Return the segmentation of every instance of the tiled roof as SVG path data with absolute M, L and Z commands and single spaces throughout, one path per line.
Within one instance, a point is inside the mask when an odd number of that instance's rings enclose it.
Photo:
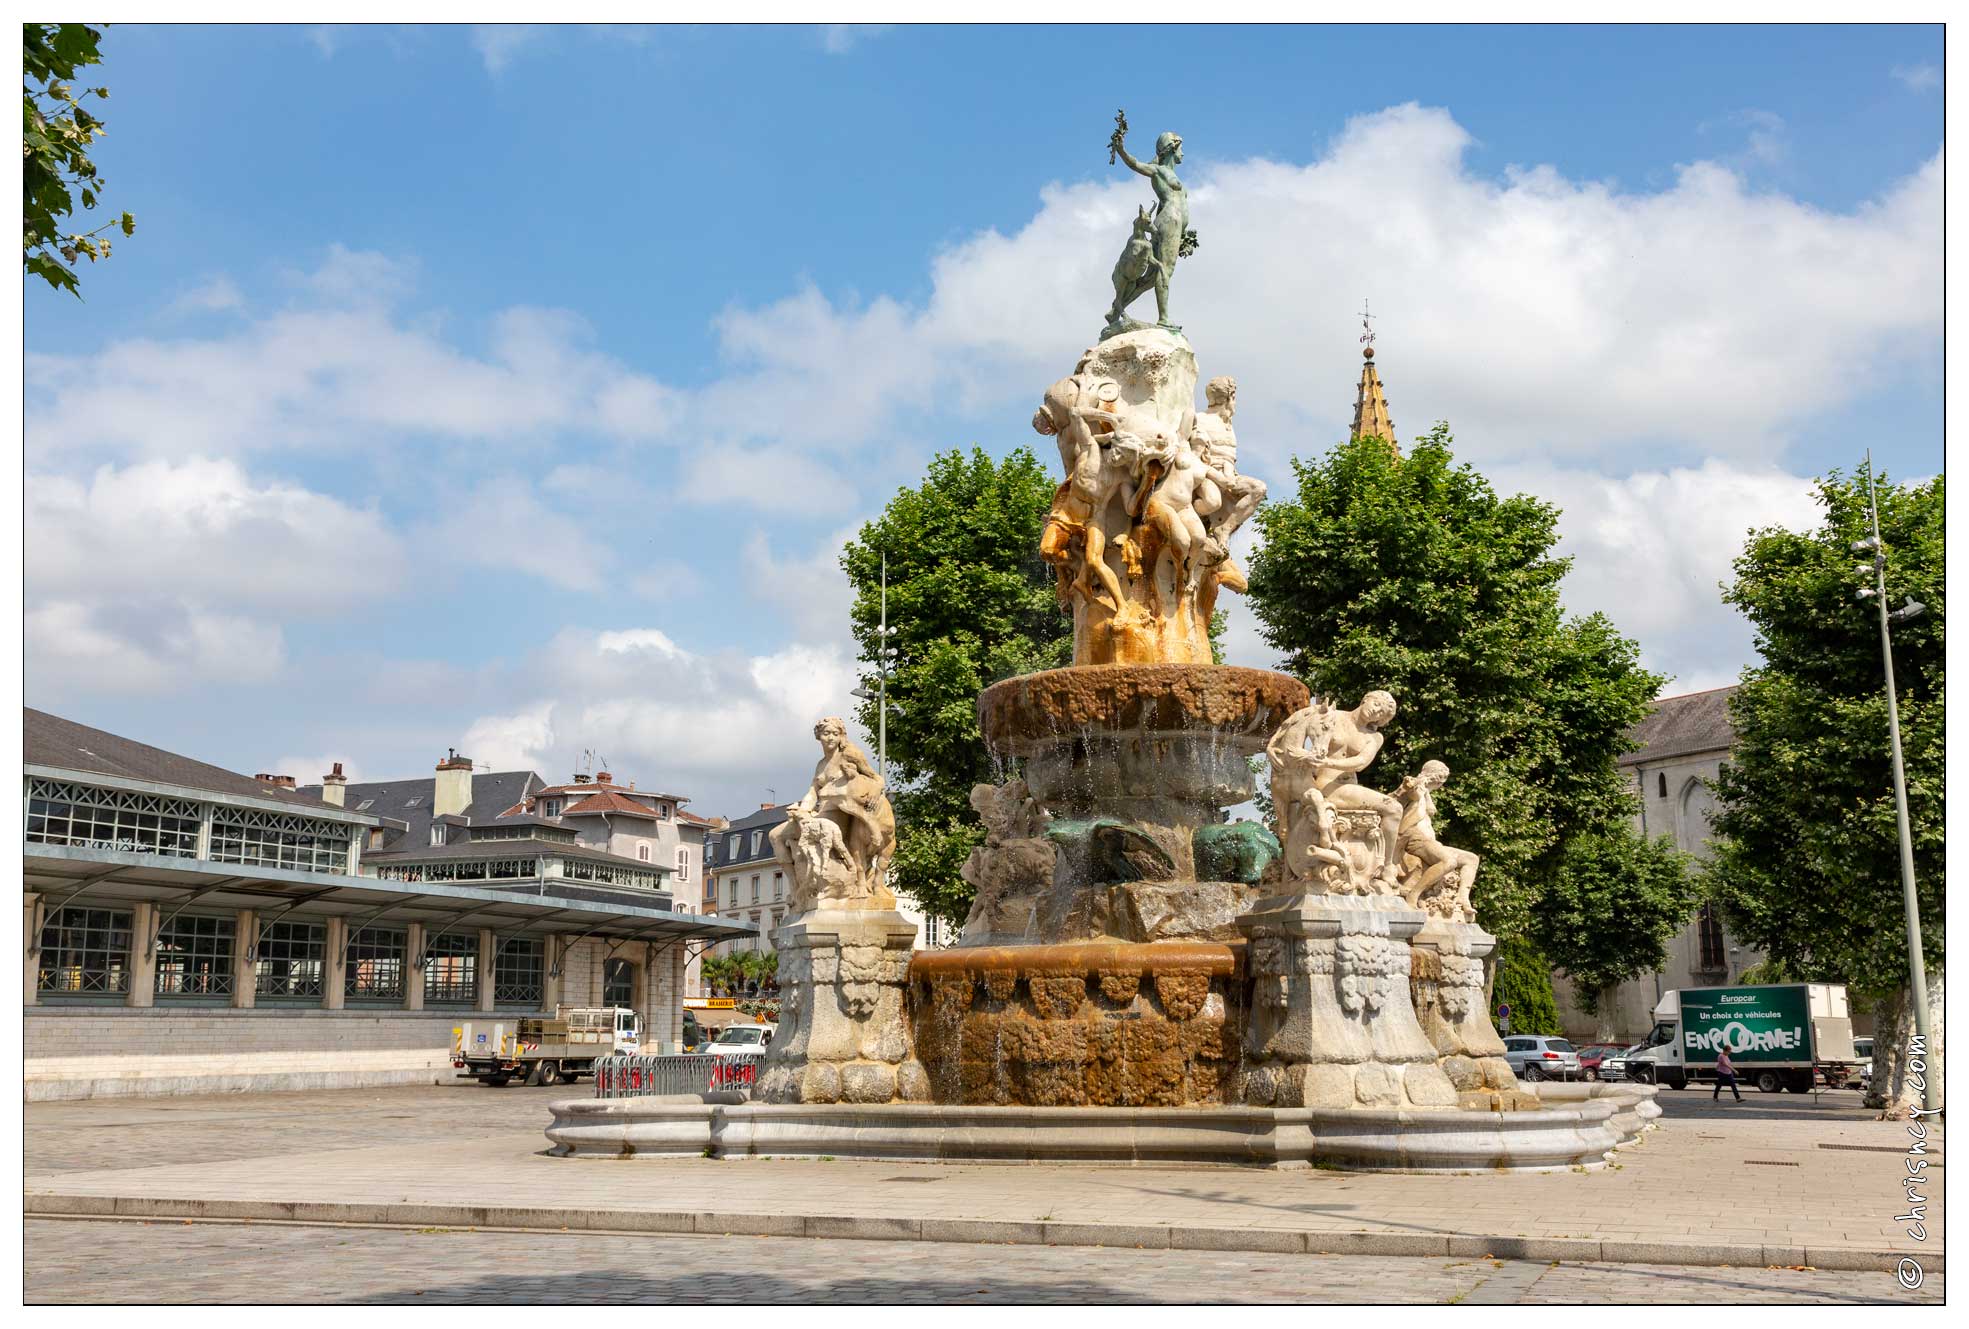
M 657 814 L 645 805 L 611 790 L 606 789 L 601 792 L 595 793 L 568 807 L 562 813 L 563 817 L 594 815 L 609 813 L 659 820 Z
M 1735 739 L 1728 715 L 1728 702 L 1737 687 L 1729 686 L 1657 700 L 1646 718 L 1629 731 L 1628 740 L 1633 750 L 1618 759 L 1622 766 L 1641 765 L 1704 752 L 1728 751 Z
M 256 779 L 30 708 L 24 708 L 24 763 L 178 786 L 206 792 L 257 798 L 319 810 L 324 807 L 317 785 L 312 790 L 287 790 Z

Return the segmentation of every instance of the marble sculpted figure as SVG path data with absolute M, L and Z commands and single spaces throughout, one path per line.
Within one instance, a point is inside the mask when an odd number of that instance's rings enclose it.
M 1266 746 L 1271 769 L 1271 791 L 1286 880 L 1321 894 L 1400 896 L 1407 905 L 1455 922 L 1475 922 L 1469 894 L 1479 864 L 1478 855 L 1440 843 L 1434 831 L 1434 794 L 1448 778 L 1448 767 L 1430 760 L 1391 797 L 1368 787 L 1358 778 L 1382 750 L 1381 728 L 1394 718 L 1397 706 L 1391 694 L 1375 689 L 1349 712 L 1320 697 L 1287 718 Z
M 770 836 L 775 856 L 792 879 L 791 911 L 794 915 L 817 909 L 894 909 L 896 899 L 883 878 L 895 845 L 895 821 L 881 777 L 865 753 L 848 737 L 844 720 L 830 717 L 818 723 L 814 732 L 824 749 L 809 790 L 789 808 L 787 818 Z
M 1404 780 L 1396 796 L 1404 808 L 1400 829 L 1402 868 L 1402 894 L 1409 905 L 1458 923 L 1475 923 L 1475 913 L 1470 896 L 1480 861 L 1476 853 L 1440 844 L 1433 829 L 1434 793 L 1448 780 L 1449 768 L 1439 760 L 1426 761 L 1418 773 Z

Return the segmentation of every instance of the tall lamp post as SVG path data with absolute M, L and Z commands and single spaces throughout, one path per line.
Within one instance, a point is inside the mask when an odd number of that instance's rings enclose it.
M 878 715 L 878 765 L 882 778 L 886 783 L 886 717 L 891 705 L 886 702 L 886 681 L 897 652 L 890 642 L 894 631 L 886 622 L 886 553 L 883 554 L 880 588 L 880 616 L 878 630 L 878 647 L 875 653 L 875 660 L 878 676 L 878 689 L 872 695 L 864 684 L 852 689 L 851 695 L 863 700 L 876 700 Z
M 1869 563 L 1860 565 L 1860 570 L 1872 572 L 1875 584 L 1857 590 L 1856 599 L 1873 599 L 1877 606 L 1888 712 L 1892 780 L 1894 790 L 1915 1025 L 1924 1049 L 1930 1046 L 1930 1027 L 1924 962 L 1892 654 L 1890 624 L 1911 621 L 1927 608 L 1910 596 L 1900 609 L 1888 610 L 1884 573 L 1887 561 L 1880 534 L 1874 475 L 1869 449 L 1866 458 L 1871 535 L 1853 544 L 1853 552 L 1872 555 Z M 1937 1075 L 1923 1075 L 1923 1109 L 1932 1113 L 1935 1109 Z

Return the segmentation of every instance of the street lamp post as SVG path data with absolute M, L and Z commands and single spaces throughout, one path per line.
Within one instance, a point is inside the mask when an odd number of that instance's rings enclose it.
M 1872 572 L 1875 585 L 1861 588 L 1856 598 L 1875 600 L 1878 613 L 1888 715 L 1892 778 L 1895 799 L 1914 1017 L 1922 1047 L 1930 1048 L 1930 1027 L 1924 961 L 1892 653 L 1890 623 L 1911 621 L 1926 608 L 1910 597 L 1900 609 L 1888 610 L 1884 573 L 1887 561 L 1880 533 L 1873 469 L 1869 450 L 1866 459 L 1871 535 L 1853 546 L 1855 552 L 1871 554 L 1871 563 L 1861 567 Z M 1935 1111 L 1936 1075 L 1923 1075 L 1923 1110 Z
M 878 630 L 879 645 L 874 657 L 878 673 L 878 688 L 872 698 L 864 684 L 852 690 L 851 695 L 864 700 L 876 700 L 878 704 L 878 766 L 882 777 L 886 783 L 886 717 L 890 708 L 886 700 L 886 680 L 896 653 L 890 642 L 892 631 L 886 620 L 886 583 L 887 579 L 886 556 L 884 552 L 882 560 L 880 591 L 880 616 Z

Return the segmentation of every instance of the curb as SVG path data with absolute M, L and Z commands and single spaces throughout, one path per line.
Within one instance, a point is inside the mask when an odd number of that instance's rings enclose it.
M 517 1230 L 799 1237 L 996 1244 L 1242 1251 L 1270 1253 L 1412 1256 L 1752 1267 L 1807 1265 L 1823 1270 L 1890 1272 L 1906 1252 L 1854 1247 L 1814 1247 L 1367 1231 L 1335 1232 L 1229 1227 L 1196 1227 L 970 1219 L 585 1209 L 416 1203 L 301 1202 L 31 1193 L 25 1197 L 25 1218 L 152 1219 L 247 1221 Z M 1931 1272 L 1944 1271 L 1940 1252 L 1922 1264 Z

